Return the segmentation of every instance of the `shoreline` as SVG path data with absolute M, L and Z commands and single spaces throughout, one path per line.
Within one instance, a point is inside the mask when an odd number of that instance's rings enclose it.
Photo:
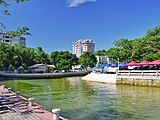
M 20 95 L 19 93 L 11 91 L 12 90 L 8 88 L 8 89 L 3 85 L 1 85 L 0 88 L 0 98 L 1 102 L 0 107 L 1 107 L 0 112 L 0 119 L 4 120 L 10 118 L 14 119 L 19 118 L 24 119 L 27 117 L 29 117 L 36 120 L 54 120 L 53 118 L 57 118 L 55 116 L 58 114 L 59 119 L 62 120 L 69 120 L 63 117 L 59 116 L 59 112 L 58 112 L 54 114 L 53 111 L 57 111 L 55 110 L 61 111 L 58 109 L 52 109 L 52 111 L 49 110 L 43 106 L 35 102 L 33 98 L 30 98 L 28 99 Z M 54 119 L 56 120 L 58 119 Z M 32 100 L 34 101 L 31 101 Z M 18 118 L 17 117 L 18 115 Z
M 25 74 L 21 74 L 7 73 L 0 73 L 0 78 L 3 79 L 43 79 L 58 78 L 69 77 L 84 76 L 90 73 L 91 72 L 70 72 L 66 73 L 41 73 L 43 74 L 37 73 Z

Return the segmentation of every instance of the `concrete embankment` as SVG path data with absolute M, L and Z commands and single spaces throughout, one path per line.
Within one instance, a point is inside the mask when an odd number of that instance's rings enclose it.
M 111 84 L 115 84 L 116 82 L 116 74 L 105 74 L 95 73 L 91 73 L 82 78 L 82 80 L 90 81 L 95 82 L 107 83 Z
M 2 78 L 8 78 L 11 79 L 9 78 L 14 79 L 40 79 L 55 78 L 69 77 L 80 76 L 84 76 L 88 74 L 90 72 L 70 72 L 68 73 L 49 73 L 37 74 L 39 73 L 35 74 L 20 74 L 6 73 L 1 73 L 0 76 Z
M 141 86 L 145 86 L 160 87 L 160 75 L 154 74 L 153 75 L 153 71 L 145 71 L 145 72 L 143 70 L 143 74 L 141 73 L 136 73 L 139 71 L 136 71 L 136 72 L 128 74 L 128 73 L 123 74 L 119 75 L 113 74 L 107 74 L 95 73 L 91 73 L 82 78 L 83 80 L 95 82 L 105 83 L 121 85 L 128 85 Z M 147 72 L 147 75 L 146 73 Z
M 160 76 L 117 76 L 116 80 L 116 84 L 119 85 L 123 85 L 121 84 L 125 85 L 129 85 L 140 86 L 149 86 L 156 87 L 160 87 Z
M 118 71 L 116 79 L 116 84 L 130 85 L 139 86 L 145 86 L 160 87 L 160 71 L 158 70 L 122 70 Z

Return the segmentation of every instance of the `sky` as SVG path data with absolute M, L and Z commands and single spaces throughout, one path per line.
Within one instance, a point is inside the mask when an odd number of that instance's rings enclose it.
M 122 38 L 126 38 L 133 39 L 139 37 L 144 36 L 147 30 L 156 26 L 160 24 L 160 0 L 30 0 L 29 2 L 17 5 L 13 4 L 7 8 L 10 10 L 11 16 L 7 17 L 0 15 L 0 19 L 6 26 L 8 30 L 13 30 L 19 27 L 25 26 L 29 28 L 33 36 L 26 36 L 27 40 L 27 46 L 30 47 L 35 47 L 41 46 L 46 52 L 50 53 L 57 50 L 65 50 L 72 51 L 72 42 L 73 42 L 80 38 L 88 38 L 94 40 L 96 43 L 96 50 L 108 49 L 114 46 L 113 42 Z

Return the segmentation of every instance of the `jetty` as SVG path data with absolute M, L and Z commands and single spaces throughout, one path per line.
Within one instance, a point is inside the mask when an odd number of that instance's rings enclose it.
M 60 109 L 52 109 L 52 111 L 50 111 L 38 104 L 34 102 L 34 98 L 31 98 L 27 99 L 21 96 L 19 92 L 13 93 L 10 88 L 6 89 L 4 85 L 1 86 L 0 87 L 0 120 L 66 120 L 68 119 L 59 116 Z

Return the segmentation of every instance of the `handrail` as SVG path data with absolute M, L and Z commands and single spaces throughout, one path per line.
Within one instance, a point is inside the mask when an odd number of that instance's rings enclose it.
M 128 76 L 159 76 L 160 74 L 160 70 L 118 70 L 117 72 L 117 76 L 125 76 L 123 75 Z

